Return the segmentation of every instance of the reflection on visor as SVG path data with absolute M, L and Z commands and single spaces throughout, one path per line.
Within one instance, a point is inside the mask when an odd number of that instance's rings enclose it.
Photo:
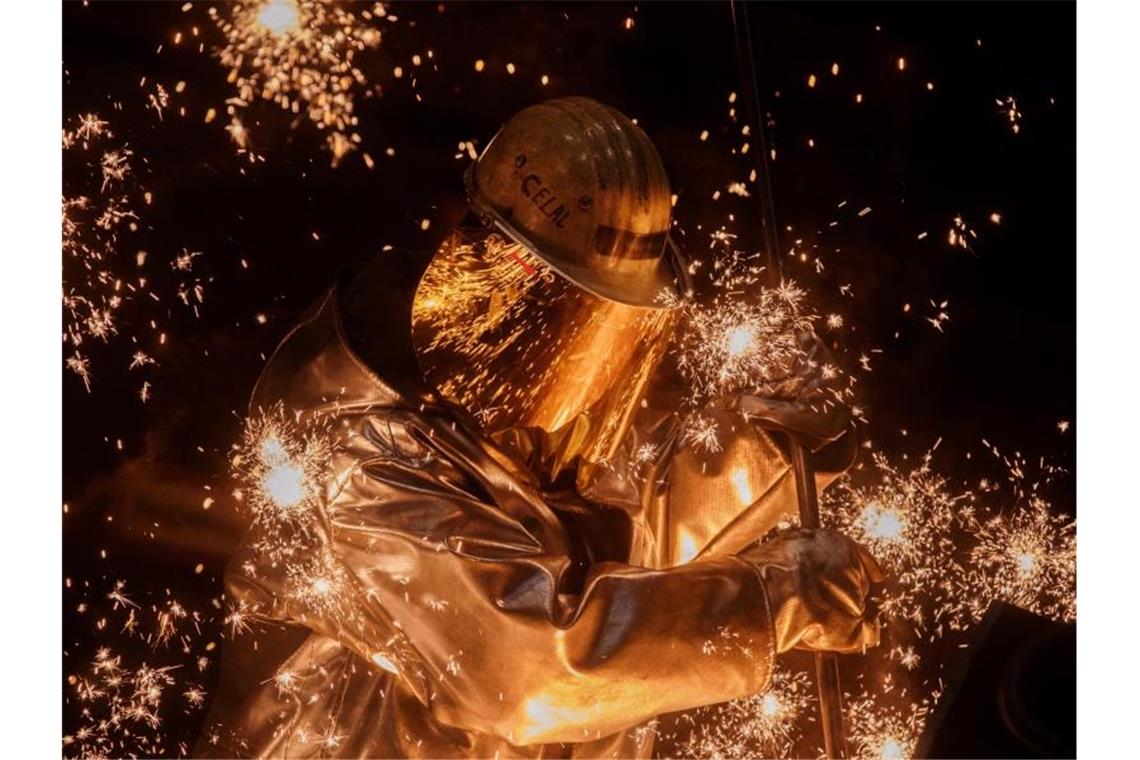
M 413 308 L 413 339 L 424 375 L 446 398 L 468 409 L 491 435 L 514 428 L 535 429 L 572 438 L 574 452 L 593 462 L 608 457 L 620 438 L 650 374 L 662 354 L 676 316 L 673 310 L 629 306 L 594 296 L 556 273 L 523 247 L 497 233 L 457 233 L 444 243 L 420 281 Z

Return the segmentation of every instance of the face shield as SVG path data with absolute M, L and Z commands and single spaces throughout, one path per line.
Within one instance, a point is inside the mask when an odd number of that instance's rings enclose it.
M 539 448 L 551 475 L 576 456 L 594 464 L 609 459 L 625 431 L 653 369 L 661 358 L 679 313 L 673 308 L 628 305 L 594 295 L 560 275 L 523 246 L 493 230 L 459 230 L 444 242 L 425 272 L 415 294 L 412 319 L 413 342 L 424 376 L 444 397 L 473 414 L 488 436 L 500 442 L 520 433 L 531 436 L 530 446 Z

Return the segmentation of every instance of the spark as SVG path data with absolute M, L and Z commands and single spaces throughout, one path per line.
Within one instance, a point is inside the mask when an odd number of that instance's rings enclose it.
M 449 605 L 448 601 L 426 593 L 423 600 L 426 607 L 436 612 L 442 612 L 446 610 Z
M 303 614 L 316 614 L 343 621 L 352 613 L 350 575 L 339 558 L 326 545 L 322 519 L 325 488 L 334 478 L 333 463 L 340 446 L 327 417 L 289 413 L 280 403 L 250 415 L 231 461 L 236 480 L 240 484 L 244 504 L 251 516 L 251 547 L 259 560 L 247 568 L 255 574 L 259 563 L 285 567 L 285 593 Z M 226 620 L 235 636 L 249 630 L 247 618 L 258 611 L 241 606 L 229 610 Z
M 248 620 L 249 618 L 249 611 L 247 607 L 247 603 L 242 599 L 235 605 L 231 605 L 223 621 L 230 629 L 231 636 L 235 637 L 251 630 Z
M 67 358 L 66 363 L 67 368 L 79 376 L 83 382 L 87 392 L 91 393 L 91 380 L 90 363 L 89 359 L 83 356 L 77 351 L 73 355 Z
M 163 296 L 175 294 L 196 311 L 203 298 L 203 280 L 196 275 L 193 282 L 171 282 L 168 276 L 149 276 L 147 252 L 128 248 L 128 242 L 140 231 L 142 211 L 150 205 L 153 197 L 142 184 L 134 166 L 135 154 L 126 144 L 115 143 L 108 123 L 93 112 L 72 118 L 72 129 L 65 129 L 63 145 L 64 189 L 61 205 L 63 344 L 71 350 L 64 364 L 83 381 L 86 391 L 92 391 L 92 355 L 89 344 L 127 349 L 132 352 L 131 369 L 154 363 L 139 346 L 157 335 L 159 344 L 163 343 L 161 321 L 170 317 Z M 139 396 L 144 403 L 149 397 L 149 390 Z
M 305 473 L 301 466 L 293 463 L 281 463 L 270 468 L 260 484 L 263 490 L 274 503 L 281 509 L 288 509 L 298 504 L 306 498 Z
M 287 414 L 282 404 L 251 416 L 247 421 L 242 440 L 233 458 L 234 470 L 255 520 L 273 526 L 296 520 L 307 521 L 307 509 L 320 495 L 322 487 L 328 475 L 335 446 L 327 427 L 319 421 Z
M 67 680 L 83 707 L 63 739 L 67 757 L 150 757 L 167 756 L 164 716 L 175 707 L 165 699 L 169 691 L 181 691 L 187 709 L 198 709 L 205 705 L 206 694 L 197 683 L 180 682 L 178 676 L 182 663 L 155 665 L 146 661 L 135 662 L 127 651 L 101 644 L 84 668 L 69 675 Z M 133 621 L 139 605 L 124 595 L 125 582 L 117 581 L 106 597 L 111 603 L 111 614 L 127 612 L 128 623 L 122 630 L 134 633 Z M 166 612 L 183 618 L 192 614 L 175 600 L 169 600 Z M 158 627 L 143 638 L 150 639 L 161 634 L 164 624 L 160 616 L 156 620 Z M 195 620 L 202 619 L 194 612 Z
M 910 671 L 916 669 L 921 662 L 921 657 L 912 645 L 904 647 L 896 647 L 890 650 L 889 658 L 893 659 L 897 659 L 903 667 Z
M 637 448 L 634 454 L 634 461 L 639 464 L 643 464 L 655 461 L 659 454 L 659 445 L 652 443 L 644 443 Z
M 330 750 L 339 747 L 344 738 L 344 734 L 340 734 L 335 731 L 335 725 L 329 727 L 321 739 L 321 745 L 323 749 Z
M 949 305 L 949 301 L 936 302 L 930 299 L 930 305 L 935 311 L 934 317 L 925 317 L 926 321 L 939 332 L 943 332 L 943 324 L 951 320 L 949 314 L 946 310 Z
M 883 564 L 889 575 L 881 593 L 880 608 L 887 620 L 905 624 L 916 633 L 937 637 L 947 629 L 960 630 L 968 619 L 966 603 L 958 591 L 967 571 L 956 554 L 956 543 L 963 528 L 971 518 L 971 495 L 968 491 L 954 492 L 945 478 L 932 469 L 933 450 L 925 455 L 919 465 L 903 470 L 879 453 L 873 454 L 872 461 L 878 483 L 862 486 L 855 485 L 856 472 L 847 476 L 825 494 L 822 505 L 828 522 L 864 546 Z
M 968 251 L 972 251 L 971 241 L 977 238 L 977 233 L 965 221 L 961 215 L 957 215 L 953 219 L 947 238 L 948 243 L 952 246 L 960 247 Z
M 288 113 L 302 114 L 315 129 L 325 133 L 325 144 L 335 167 L 360 141 L 355 103 L 357 96 L 372 93 L 366 71 L 357 61 L 358 54 L 379 47 L 382 35 L 376 23 L 387 15 L 382 4 L 336 4 L 312 0 L 264 0 L 211 7 L 209 13 L 226 41 L 214 51 L 221 64 L 230 70 L 229 80 L 236 88 L 235 98 L 228 99 L 233 119 L 227 129 L 240 150 L 248 147 L 248 132 L 234 112 L 260 99 L 273 102 Z
M 168 107 L 170 100 L 169 92 L 160 84 L 156 84 L 154 92 L 149 94 L 147 98 L 148 102 L 147 107 L 155 112 L 159 120 L 163 121 L 163 111 Z
M 647 442 L 639 445 L 635 448 L 627 461 L 628 469 L 626 476 L 631 483 L 641 477 L 647 466 L 654 464 L 660 455 L 660 447 L 657 443 Z
M 965 585 L 966 593 L 970 594 L 975 617 L 979 619 L 992 600 L 1002 600 L 1053 619 L 1068 621 L 1075 620 L 1076 554 L 1075 522 L 1062 515 L 1055 514 L 1044 500 L 1033 496 L 1027 503 L 1016 506 L 1006 513 L 978 521 L 974 527 L 977 544 L 970 554 L 972 571 Z
M 165 645 L 176 633 L 177 621 L 188 616 L 185 610 L 176 600 L 171 600 L 168 604 L 168 609 L 157 612 L 157 629 L 154 639 L 154 647 Z
M 340 559 L 329 550 L 322 547 L 296 558 L 286 566 L 286 588 L 289 596 L 305 614 L 310 614 L 341 621 L 349 616 L 352 603 L 349 597 L 351 590 L 349 576 Z
M 687 445 L 709 454 L 716 453 L 723 449 L 719 437 L 719 427 L 714 419 L 698 414 L 694 414 L 687 418 L 683 427 L 681 439 L 682 445 Z
M 680 334 L 674 348 L 678 367 L 689 388 L 693 401 L 710 399 L 732 392 L 758 387 L 791 374 L 796 364 L 808 359 L 803 339 L 810 332 L 813 316 L 803 304 L 804 292 L 790 280 L 775 288 L 757 288 L 754 295 L 746 299 L 721 295 L 706 307 L 692 303 L 684 305 Z
M 123 590 L 126 586 L 126 582 L 121 580 L 116 582 L 112 591 L 107 593 L 107 598 L 114 603 L 113 609 L 118 609 L 120 605 L 124 607 L 138 608 L 140 606 L 133 601 L 125 594 Z
M 131 151 L 125 146 L 101 146 L 113 136 L 106 123 L 93 112 L 76 118 L 75 139 L 64 140 L 65 190 L 73 193 L 62 198 L 62 247 L 64 258 L 64 342 L 76 349 L 89 338 L 106 340 L 117 332 L 116 314 L 124 301 L 122 279 L 112 271 L 118 257 L 120 236 L 133 229 L 136 216 L 129 199 L 138 189 L 134 183 L 129 183 Z M 67 366 L 83 379 L 86 387 L 90 390 L 89 360 L 76 351 Z
M 295 692 L 301 679 L 295 672 L 288 670 L 279 670 L 273 677 L 273 681 L 278 690 L 285 693 Z
M 1021 113 L 1019 109 L 1017 99 L 1011 95 L 1003 99 L 1000 98 L 996 100 L 998 111 L 1003 114 L 1006 118 L 1013 134 L 1019 134 L 1020 130 Z
M 710 233 L 710 246 L 715 252 L 707 275 L 712 295 L 701 299 L 687 298 L 678 302 L 681 320 L 670 351 L 684 384 L 685 418 L 681 442 L 709 454 L 722 450 L 715 419 L 699 411 L 711 402 L 743 394 L 776 395 L 803 391 L 805 403 L 824 405 L 849 402 L 853 389 L 835 387 L 842 373 L 833 363 L 828 365 L 828 378 L 820 378 L 819 345 L 812 326 L 819 317 L 810 307 L 806 292 L 790 279 L 768 287 L 761 282 L 766 269 L 757 263 L 761 254 L 747 254 L 734 248 L 735 235 L 722 228 Z
M 805 723 L 804 719 L 813 702 L 810 680 L 805 673 L 777 670 L 773 675 L 769 688 L 760 694 L 691 712 L 687 714 L 698 726 L 685 740 L 681 748 L 681 756 L 707 758 L 714 760 L 753 757 L 787 757 L 800 737 Z
M 726 191 L 731 194 L 746 198 L 751 197 L 744 182 L 732 182 L 727 186 Z
M 929 712 L 929 706 L 923 703 L 883 704 L 881 694 L 893 690 L 889 682 L 880 689 L 863 694 L 850 701 L 847 707 L 848 741 L 853 757 L 863 760 L 907 760 L 914 756 L 919 738 Z
M 78 124 L 75 132 L 75 136 L 84 141 L 90 140 L 96 137 L 111 137 L 112 133 L 106 128 L 109 126 L 108 122 L 104 121 L 95 113 L 89 113 L 83 115 L 78 118 Z
M 282 35 L 300 30 L 300 12 L 296 0 L 270 0 L 263 5 L 256 17 L 258 23 L 274 35 Z
M 130 171 L 129 159 L 134 154 L 129 148 L 124 147 L 118 150 L 111 150 L 104 153 L 100 163 L 103 180 L 102 190 L 106 190 L 109 183 L 122 181 Z
M 239 118 L 236 115 L 232 117 L 230 124 L 224 128 L 230 134 L 231 138 L 240 151 L 249 148 L 249 138 L 244 126 Z

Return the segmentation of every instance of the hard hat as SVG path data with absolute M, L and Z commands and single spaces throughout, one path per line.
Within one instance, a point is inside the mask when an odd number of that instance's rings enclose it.
M 635 306 L 661 306 L 663 294 L 680 296 L 677 254 L 666 249 L 671 210 L 671 193 L 661 158 L 643 130 L 619 112 L 586 97 L 554 99 L 526 108 L 508 120 L 465 175 L 470 204 L 477 213 L 577 285 L 603 298 Z

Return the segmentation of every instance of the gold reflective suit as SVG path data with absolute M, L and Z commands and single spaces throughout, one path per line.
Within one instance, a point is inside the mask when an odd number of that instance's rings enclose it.
M 272 356 L 254 393 L 251 410 L 274 405 L 333 421 L 342 438 L 321 503 L 319 551 L 333 557 L 349 589 L 334 608 L 308 608 L 288 592 L 289 564 L 266 559 L 254 527 L 226 570 L 226 602 L 248 612 L 248 630 L 225 643 L 221 681 L 195 755 L 233 757 L 649 757 L 654 716 L 749 695 L 766 686 L 775 653 L 772 622 L 761 574 L 745 549 L 790 509 L 791 476 L 777 444 L 757 426 L 741 425 L 707 478 L 731 485 L 706 492 L 708 510 L 673 508 L 700 488 L 701 471 L 678 448 L 673 417 L 645 406 L 623 450 L 629 458 L 651 440 L 658 456 L 637 479 L 619 477 L 634 461 L 581 467 L 567 487 L 544 486 L 528 458 L 543 450 L 522 432 L 491 443 L 467 414 L 442 400 L 422 381 L 409 335 L 410 298 L 428 258 L 394 251 L 330 290 L 304 315 Z M 734 474 L 752 456 L 749 475 Z

